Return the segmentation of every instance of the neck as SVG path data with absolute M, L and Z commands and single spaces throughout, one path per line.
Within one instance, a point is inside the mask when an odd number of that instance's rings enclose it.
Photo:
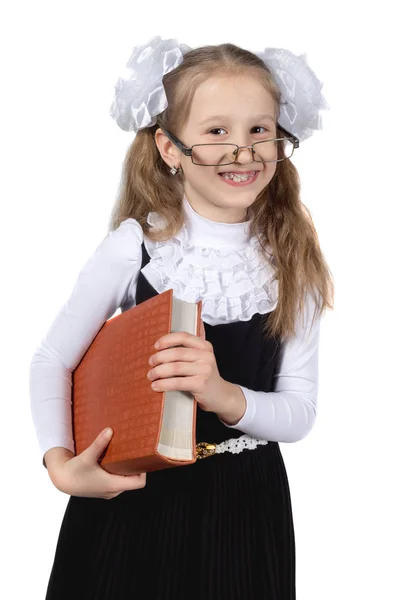
M 184 197 L 196 212 L 203 217 L 211 221 L 227 224 L 231 224 L 244 223 L 248 221 L 247 214 L 247 209 L 243 210 L 243 208 L 231 207 L 222 207 L 199 201 L 190 193 L 185 192 Z
M 222 222 L 209 219 L 203 215 L 198 213 L 189 201 L 186 195 L 183 196 L 183 207 L 185 215 L 186 227 L 190 242 L 196 246 L 215 248 L 238 249 L 246 247 L 250 241 L 248 230 L 249 221 L 234 222 L 230 223 Z

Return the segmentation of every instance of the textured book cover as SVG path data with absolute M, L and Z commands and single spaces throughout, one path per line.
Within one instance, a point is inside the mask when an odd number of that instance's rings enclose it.
M 139 472 L 146 472 L 193 463 L 196 459 L 196 404 L 192 395 L 187 392 L 156 392 L 151 387 L 151 382 L 147 377 L 150 356 L 156 352 L 154 345 L 159 338 L 172 331 L 181 330 L 200 335 L 201 315 L 201 303 L 184 303 L 173 298 L 173 290 L 169 289 L 111 318 L 104 323 L 72 375 L 72 401 L 73 429 L 76 456 L 86 449 L 103 429 L 110 425 L 115 433 L 98 463 L 110 473 L 127 475 Z M 165 452 L 166 443 L 175 447 L 170 453 Z M 175 328 L 185 322 L 187 326 Z

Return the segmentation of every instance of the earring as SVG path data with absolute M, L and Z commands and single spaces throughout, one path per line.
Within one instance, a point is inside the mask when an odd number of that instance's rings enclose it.
M 174 166 L 170 168 L 170 171 L 172 175 L 176 175 L 177 173 L 181 172 L 181 168 L 180 166 L 177 168 Z

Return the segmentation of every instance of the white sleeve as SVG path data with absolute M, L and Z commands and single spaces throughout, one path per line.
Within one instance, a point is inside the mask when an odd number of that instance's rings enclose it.
M 30 363 L 29 386 L 31 412 L 42 456 L 52 447 L 63 447 L 75 452 L 72 430 L 71 394 L 72 372 L 78 364 L 105 321 L 120 307 L 129 286 L 129 291 L 134 293 L 141 265 L 141 244 L 143 240 L 143 231 L 136 219 L 128 218 L 122 222 L 118 228 L 107 235 L 83 267 L 79 274 L 71 295 L 53 321 L 46 335 L 37 348 Z
M 316 317 L 311 327 L 315 303 L 308 293 L 303 322 L 299 315 L 296 322 L 296 335 L 282 343 L 274 379 L 273 392 L 254 391 L 239 385 L 245 396 L 247 404 L 245 413 L 239 422 L 228 427 L 238 429 L 251 436 L 268 441 L 285 442 L 296 442 L 306 437 L 313 427 L 316 418 L 318 387 L 318 359 L 321 316 Z

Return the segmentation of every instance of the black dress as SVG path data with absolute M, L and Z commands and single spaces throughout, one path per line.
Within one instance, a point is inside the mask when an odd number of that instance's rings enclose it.
M 144 489 L 123 492 L 111 500 L 70 496 L 62 522 L 45 600 L 295 600 L 295 542 L 290 492 L 285 466 L 278 442 L 270 442 L 252 450 L 246 449 L 236 454 L 227 452 L 209 457 L 192 465 L 149 473 Z M 260 314 L 255 314 L 251 320 L 211 326 L 205 322 L 206 339 L 212 343 L 221 377 L 254 390 L 270 391 L 279 351 L 279 340 L 262 338 Z M 198 441 L 219 442 L 244 435 L 240 430 L 226 427 L 215 414 L 198 409 L 196 436 Z M 136 304 L 158 294 L 140 272 L 137 284 Z M 150 259 L 142 244 L 142 269 Z

